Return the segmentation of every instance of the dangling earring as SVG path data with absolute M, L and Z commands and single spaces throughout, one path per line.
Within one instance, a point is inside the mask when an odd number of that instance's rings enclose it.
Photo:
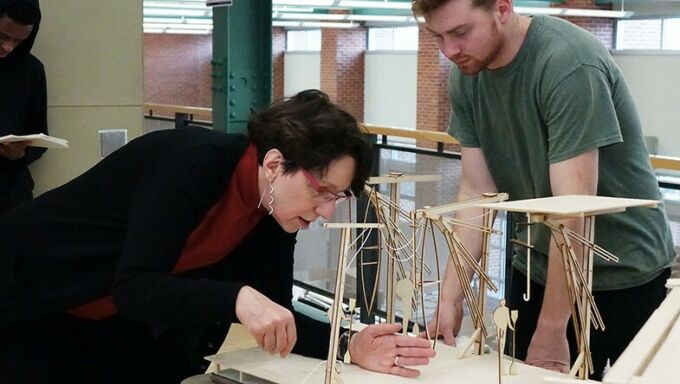
M 273 180 L 269 182 L 269 191 L 268 189 L 269 197 L 269 210 L 267 214 L 272 215 L 274 211 L 274 199 L 273 195 L 274 189 L 273 184 Z M 262 194 L 258 204 L 257 208 L 261 208 L 263 200 L 264 196 L 267 191 L 264 191 Z

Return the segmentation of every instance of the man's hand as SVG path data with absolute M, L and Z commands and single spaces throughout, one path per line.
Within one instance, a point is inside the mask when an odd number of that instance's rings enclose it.
M 296 329 L 293 314 L 287 309 L 275 303 L 256 290 L 248 286 L 244 286 L 239 292 L 236 302 L 236 313 L 237 317 L 241 323 L 256 340 L 258 345 L 271 354 L 275 353 L 279 353 L 281 357 L 287 356 L 291 351 L 297 340 Z
M 25 149 L 32 143 L 29 141 L 20 141 L 22 142 L 6 143 L 0 143 L 0 155 L 10 160 L 15 160 L 23 158 L 25 155 Z
M 568 373 L 570 369 L 570 353 L 565 329 L 550 329 L 547 327 L 538 326 L 532 338 L 532 340 L 527 352 L 526 363 L 535 366 L 563 373 Z
M 353 362 L 365 369 L 405 377 L 417 377 L 420 373 L 419 371 L 408 367 L 415 366 L 427 365 L 430 359 L 436 354 L 427 340 L 395 333 L 401 329 L 401 324 L 376 324 L 368 326 L 360 332 L 352 336 L 350 343 L 350 355 Z
M 455 346 L 455 338 L 458 334 L 460 330 L 463 317 L 462 301 L 456 299 L 453 303 L 442 301 L 432 320 L 427 324 L 427 328 L 431 337 L 435 338 L 442 337 L 446 345 Z M 419 336 L 425 338 L 428 336 L 423 332 Z M 436 321 L 438 316 L 439 318 L 438 330 Z

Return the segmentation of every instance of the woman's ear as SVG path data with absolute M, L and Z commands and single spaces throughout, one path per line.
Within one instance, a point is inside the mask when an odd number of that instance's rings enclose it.
M 265 172 L 266 177 L 271 183 L 277 177 L 282 170 L 283 164 L 285 160 L 281 152 L 277 149 L 271 149 L 264 155 L 262 166 Z

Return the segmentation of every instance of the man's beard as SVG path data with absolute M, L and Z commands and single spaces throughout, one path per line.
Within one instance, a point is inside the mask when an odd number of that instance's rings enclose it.
M 460 71 L 462 73 L 466 75 L 475 75 L 483 70 L 488 68 L 496 59 L 498 57 L 503 45 L 503 36 L 500 34 L 496 25 L 492 23 L 492 37 L 488 40 L 491 45 L 491 48 L 488 54 L 481 59 L 468 56 L 462 64 L 456 64 Z

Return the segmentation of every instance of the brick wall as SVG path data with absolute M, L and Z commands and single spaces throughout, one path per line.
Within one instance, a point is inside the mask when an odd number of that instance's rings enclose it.
M 284 28 L 280 27 L 274 27 L 272 30 L 272 64 L 273 68 L 272 81 L 272 99 L 275 100 L 282 98 L 284 94 L 284 59 L 286 47 L 286 32 Z
M 199 107 L 212 107 L 211 81 L 212 35 L 149 34 L 144 34 L 144 102 Z
M 331 99 L 336 100 L 338 96 L 337 89 L 337 79 L 338 75 L 337 70 L 337 42 L 338 36 L 341 31 L 336 29 L 323 29 L 321 33 L 320 71 L 320 87 Z
M 443 131 L 447 130 L 450 111 L 450 104 L 448 98 L 448 77 L 450 70 L 450 62 L 440 52 L 434 38 L 421 24 L 419 30 L 419 49 L 418 53 L 417 102 L 416 129 L 422 130 Z
M 595 18 L 573 17 L 565 17 L 565 19 L 587 30 L 593 34 L 609 49 L 613 48 L 615 19 L 607 18 Z M 595 9 L 610 10 L 612 9 L 611 4 L 596 5 L 592 0 L 567 0 L 566 2 L 554 5 L 554 7 L 565 8 Z
M 344 108 L 359 121 L 363 121 L 364 115 L 364 55 L 366 48 L 366 37 L 367 33 L 364 28 L 355 28 L 351 29 L 323 29 L 321 34 L 320 83 L 321 90 L 327 93 L 332 100 Z

